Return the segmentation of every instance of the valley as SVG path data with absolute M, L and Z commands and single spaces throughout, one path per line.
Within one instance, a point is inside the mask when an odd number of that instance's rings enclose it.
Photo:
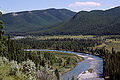
M 57 9 L 53 8 L 42 10 L 23 11 L 19 12 L 14 12 L 3 14 L 3 15 L 0 21 L 0 80 L 120 80 L 120 43 L 120 6 L 105 10 L 99 10 L 85 11 L 81 11 L 77 13 L 67 9 Z M 0 18 L 2 14 L 0 11 Z

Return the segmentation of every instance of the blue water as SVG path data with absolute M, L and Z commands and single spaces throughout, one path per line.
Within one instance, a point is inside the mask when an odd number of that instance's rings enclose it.
M 69 53 L 73 54 L 80 55 L 84 56 L 84 61 L 78 63 L 76 67 L 70 71 L 60 76 L 60 80 L 68 80 L 69 77 L 69 80 L 71 80 L 72 76 L 74 76 L 75 80 L 77 80 L 78 75 L 83 72 L 89 69 L 90 68 L 92 68 L 94 71 L 95 72 L 99 75 L 98 76 L 99 78 L 102 73 L 103 75 L 103 59 L 97 56 L 92 55 L 83 53 L 79 53 L 70 51 L 65 51 L 53 50 L 41 49 L 43 50 L 39 49 L 27 49 L 24 51 L 53 51 L 60 52 Z M 91 58 L 93 59 L 88 59 Z

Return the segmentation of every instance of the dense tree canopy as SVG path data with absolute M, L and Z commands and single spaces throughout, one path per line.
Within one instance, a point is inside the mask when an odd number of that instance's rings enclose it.
M 4 54 L 6 51 L 6 43 L 4 34 L 3 27 L 4 29 L 3 23 L 0 19 L 0 54 Z M 0 18 L 2 14 L 0 11 Z

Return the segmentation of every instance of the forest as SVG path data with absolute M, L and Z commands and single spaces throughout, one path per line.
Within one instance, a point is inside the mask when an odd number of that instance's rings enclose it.
M 73 38 L 76 36 L 71 36 L 71 38 L 64 38 L 66 37 L 60 38 L 62 37 L 58 38 L 54 38 L 56 37 L 52 38 L 48 37 L 48 40 L 47 37 L 43 37 L 46 39 L 37 38 L 39 37 L 35 38 L 27 38 L 15 40 L 17 45 L 22 46 L 24 50 L 25 49 L 47 49 L 62 50 L 78 52 L 87 53 L 99 56 L 102 58 L 103 58 L 104 62 L 103 71 L 103 75 L 100 75 L 106 79 L 104 80 L 119 80 L 120 78 L 120 73 L 119 75 L 120 70 L 119 65 L 120 67 L 120 61 L 119 63 L 120 58 L 120 54 L 119 50 L 116 49 L 119 48 L 120 37 L 118 36 L 96 36 L 95 38 L 95 36 L 91 38 L 91 36 L 89 39 L 89 37 L 85 39 L 84 37 L 82 38 Z M 103 43 L 107 44 L 107 46 L 104 46 Z M 116 43 L 118 43 L 117 46 L 118 47 L 115 47 Z M 113 48 L 108 48 L 109 46 L 109 45 Z M 112 44 L 114 43 L 114 45 L 110 45 Z

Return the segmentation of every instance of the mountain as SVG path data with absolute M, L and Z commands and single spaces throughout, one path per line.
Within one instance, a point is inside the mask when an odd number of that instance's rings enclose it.
M 69 10 L 63 9 L 52 9 L 42 10 L 28 11 L 13 13 L 4 14 L 2 18 L 2 19 L 7 27 L 5 29 L 7 33 L 7 34 L 22 35 L 58 35 L 81 35 L 79 34 L 88 35 L 119 35 L 120 33 L 120 7 L 116 7 L 111 9 L 103 11 L 104 10 L 94 10 L 87 12 L 89 11 L 81 11 L 76 14 L 73 12 Z
M 56 9 L 52 8 L 50 9 L 42 10 L 26 11 L 20 12 L 16 12 L 4 14 L 3 13 L 2 20 L 5 24 L 6 35 L 7 34 L 24 34 L 28 32 L 34 32 L 38 31 L 45 30 L 50 26 L 64 21 L 68 20 L 75 15 L 75 12 L 69 11 L 71 10 L 63 9 Z
M 103 11 L 101 10 L 95 10 L 87 12 L 88 11 L 81 11 L 79 12 L 68 21 L 61 24 L 55 25 L 57 26 L 52 26 L 50 29 L 43 32 L 41 33 L 45 33 L 49 31 L 49 34 L 58 34 L 56 35 L 63 34 L 68 34 L 77 35 L 75 34 L 79 35 L 77 34 L 90 35 L 115 35 L 120 34 L 120 7 L 116 7 L 108 10 Z

